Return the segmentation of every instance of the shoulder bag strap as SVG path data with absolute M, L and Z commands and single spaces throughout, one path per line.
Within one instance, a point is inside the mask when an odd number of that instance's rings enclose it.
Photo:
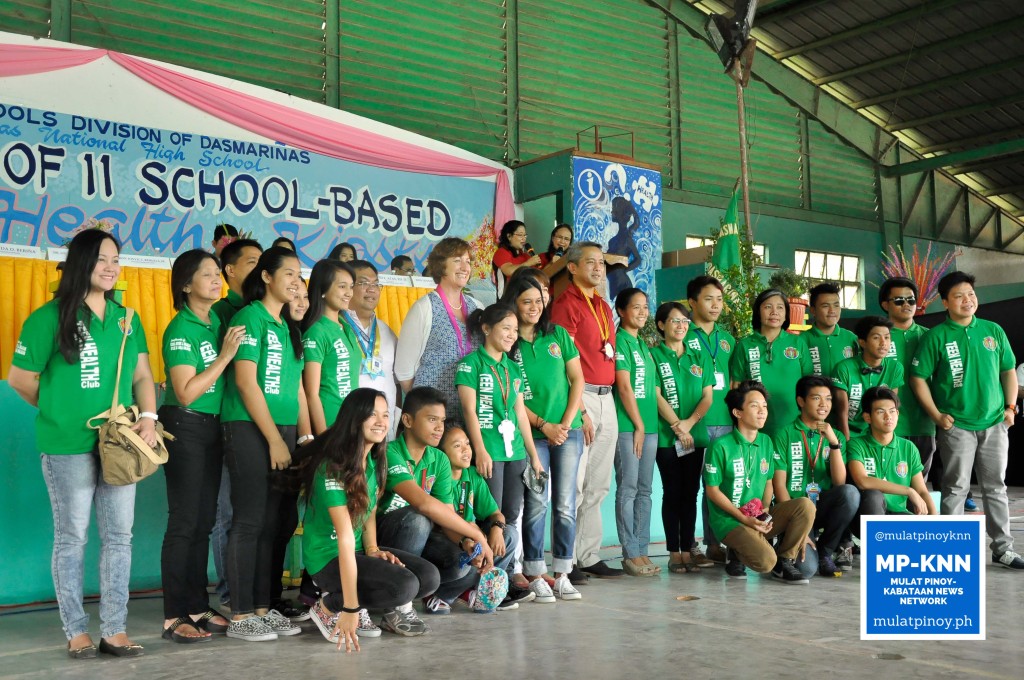
M 127 338 L 131 331 L 131 324 L 133 317 L 135 311 L 131 308 L 126 308 L 126 313 L 124 319 L 125 328 L 123 328 L 122 341 L 120 348 L 114 389 L 112 402 L 108 417 L 113 418 L 118 403 L 120 378 L 122 370 L 123 358 Z

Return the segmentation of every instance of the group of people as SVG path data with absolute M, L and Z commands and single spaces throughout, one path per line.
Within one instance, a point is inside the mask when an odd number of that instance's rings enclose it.
M 340 252 L 318 262 L 305 283 L 294 248 L 229 237 L 218 254 L 193 249 L 175 259 L 170 283 L 177 314 L 162 335 L 167 394 L 159 410 L 142 325 L 110 297 L 120 272 L 118 242 L 102 230 L 84 230 L 72 240 L 57 295 L 26 319 L 8 381 L 39 413 L 36 432 L 54 519 L 53 578 L 70 657 L 137 656 L 144 651 L 125 634 L 135 487 L 104 483 L 88 419 L 109 407 L 118 373 L 120 402 L 139 405 L 138 434 L 153 444 L 158 419 L 174 437 L 165 467 L 169 518 L 161 557 L 166 639 L 185 644 L 209 641 L 216 633 L 253 642 L 301 633 L 297 622 L 309 619 L 338 648 L 358 649 L 360 637 L 424 634 L 429 629 L 416 611 L 444 615 L 459 603 L 481 614 L 514 608 L 527 601 L 579 600 L 588 578 L 651 577 L 662 571 L 650 558 L 653 470 L 660 470 L 669 572 L 692 574 L 722 561 L 733 578 L 753 569 L 792 584 L 851 569 L 859 514 L 937 513 L 925 483 L 937 439 L 942 465 L 942 512 L 961 513 L 976 468 L 996 565 L 1024 569 L 1011 543 L 1004 476 L 1017 387 L 1012 350 L 1001 328 L 977 317 L 972 276 L 955 271 L 938 285 L 949 318 L 930 332 L 914 323 L 918 291 L 912 280 L 889 279 L 878 297 L 888 317 L 864 317 L 853 334 L 839 327 L 839 289 L 825 282 L 811 290 L 812 330 L 790 336 L 787 301 L 777 289 L 762 292 L 753 304 L 753 333 L 737 341 L 717 321 L 725 306 L 721 281 L 701 275 L 687 285 L 688 304 L 664 302 L 654 312 L 661 343 L 651 348 L 641 334 L 653 304 L 639 288 L 624 287 L 610 304 L 601 295 L 611 257 L 596 242 L 574 242 L 568 225 L 556 226 L 546 258 L 529 253 L 522 222 L 505 224 L 494 266 L 502 285 L 498 301 L 484 308 L 465 292 L 473 268 L 467 241 L 442 238 L 428 255 L 427 270 L 438 287 L 412 304 L 398 335 L 374 314 L 381 290 L 375 265 Z M 82 571 L 89 516 L 95 505 L 101 540 L 101 637 L 96 649 L 82 604 Z M 301 606 L 282 598 L 281 574 L 286 546 L 301 521 L 304 570 Z M 621 569 L 601 560 L 601 509 L 613 476 Z M 207 563 L 212 534 L 217 567 L 225 615 L 208 605 Z M 696 540 L 697 503 L 703 482 L 705 554 Z M 565 270 L 567 287 L 553 299 L 551 277 Z M 551 514 L 551 573 L 544 558 L 548 510 Z

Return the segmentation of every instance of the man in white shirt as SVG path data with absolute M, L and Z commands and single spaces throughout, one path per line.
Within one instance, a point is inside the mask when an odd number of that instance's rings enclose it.
M 377 318 L 375 311 L 380 299 L 381 288 L 378 282 L 378 273 L 373 264 L 364 260 L 355 260 L 348 263 L 356 273 L 354 292 L 346 318 L 356 333 L 363 356 L 360 366 L 359 386 L 377 389 L 385 393 L 392 415 L 392 437 L 399 421 L 400 414 L 397 408 L 397 388 L 394 372 L 397 336 L 385 323 Z

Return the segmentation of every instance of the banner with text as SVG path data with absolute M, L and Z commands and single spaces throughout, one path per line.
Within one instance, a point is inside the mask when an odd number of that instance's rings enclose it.
M 896 640 L 984 640 L 986 635 L 985 612 L 985 517 L 976 515 L 963 516 L 865 516 L 861 518 L 861 639 Z
M 0 243 L 47 248 L 65 244 L 74 231 L 91 218 L 110 224 L 127 254 L 171 257 L 190 248 L 210 248 L 214 226 L 227 222 L 252 235 L 266 247 L 279 235 L 294 240 L 304 266 L 310 266 L 343 240 L 354 245 L 359 255 L 386 271 L 393 256 L 409 255 L 421 270 L 434 243 L 447 236 L 493 241 L 494 183 L 468 178 L 429 175 L 382 169 L 327 157 L 277 143 L 247 141 L 5 104 L 0 100 Z
M 616 162 L 583 157 L 573 157 L 575 239 L 599 242 L 609 253 L 626 257 L 628 263 L 608 267 L 608 295 L 612 302 L 619 291 L 634 286 L 643 290 L 648 295 L 651 308 L 656 307 L 655 270 L 660 267 L 662 256 L 662 189 L 660 172 Z

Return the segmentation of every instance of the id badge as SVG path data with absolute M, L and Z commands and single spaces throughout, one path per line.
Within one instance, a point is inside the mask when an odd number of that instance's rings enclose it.
M 715 383 L 713 389 L 717 391 L 725 389 L 725 384 L 724 373 L 719 371 L 715 371 L 714 375 L 715 379 Z
M 812 502 L 816 504 L 818 500 L 820 494 L 821 488 L 819 484 L 812 482 L 806 485 L 805 490 L 808 497 Z
M 380 357 L 374 356 L 370 361 L 370 373 L 375 376 L 381 376 L 383 373 L 383 363 Z
M 614 350 L 610 342 L 606 342 L 603 348 L 603 352 L 607 359 L 611 360 L 614 356 Z
M 511 421 L 505 418 L 498 426 L 498 432 L 502 435 L 506 457 L 511 458 L 514 454 L 513 447 L 513 443 L 515 428 Z

